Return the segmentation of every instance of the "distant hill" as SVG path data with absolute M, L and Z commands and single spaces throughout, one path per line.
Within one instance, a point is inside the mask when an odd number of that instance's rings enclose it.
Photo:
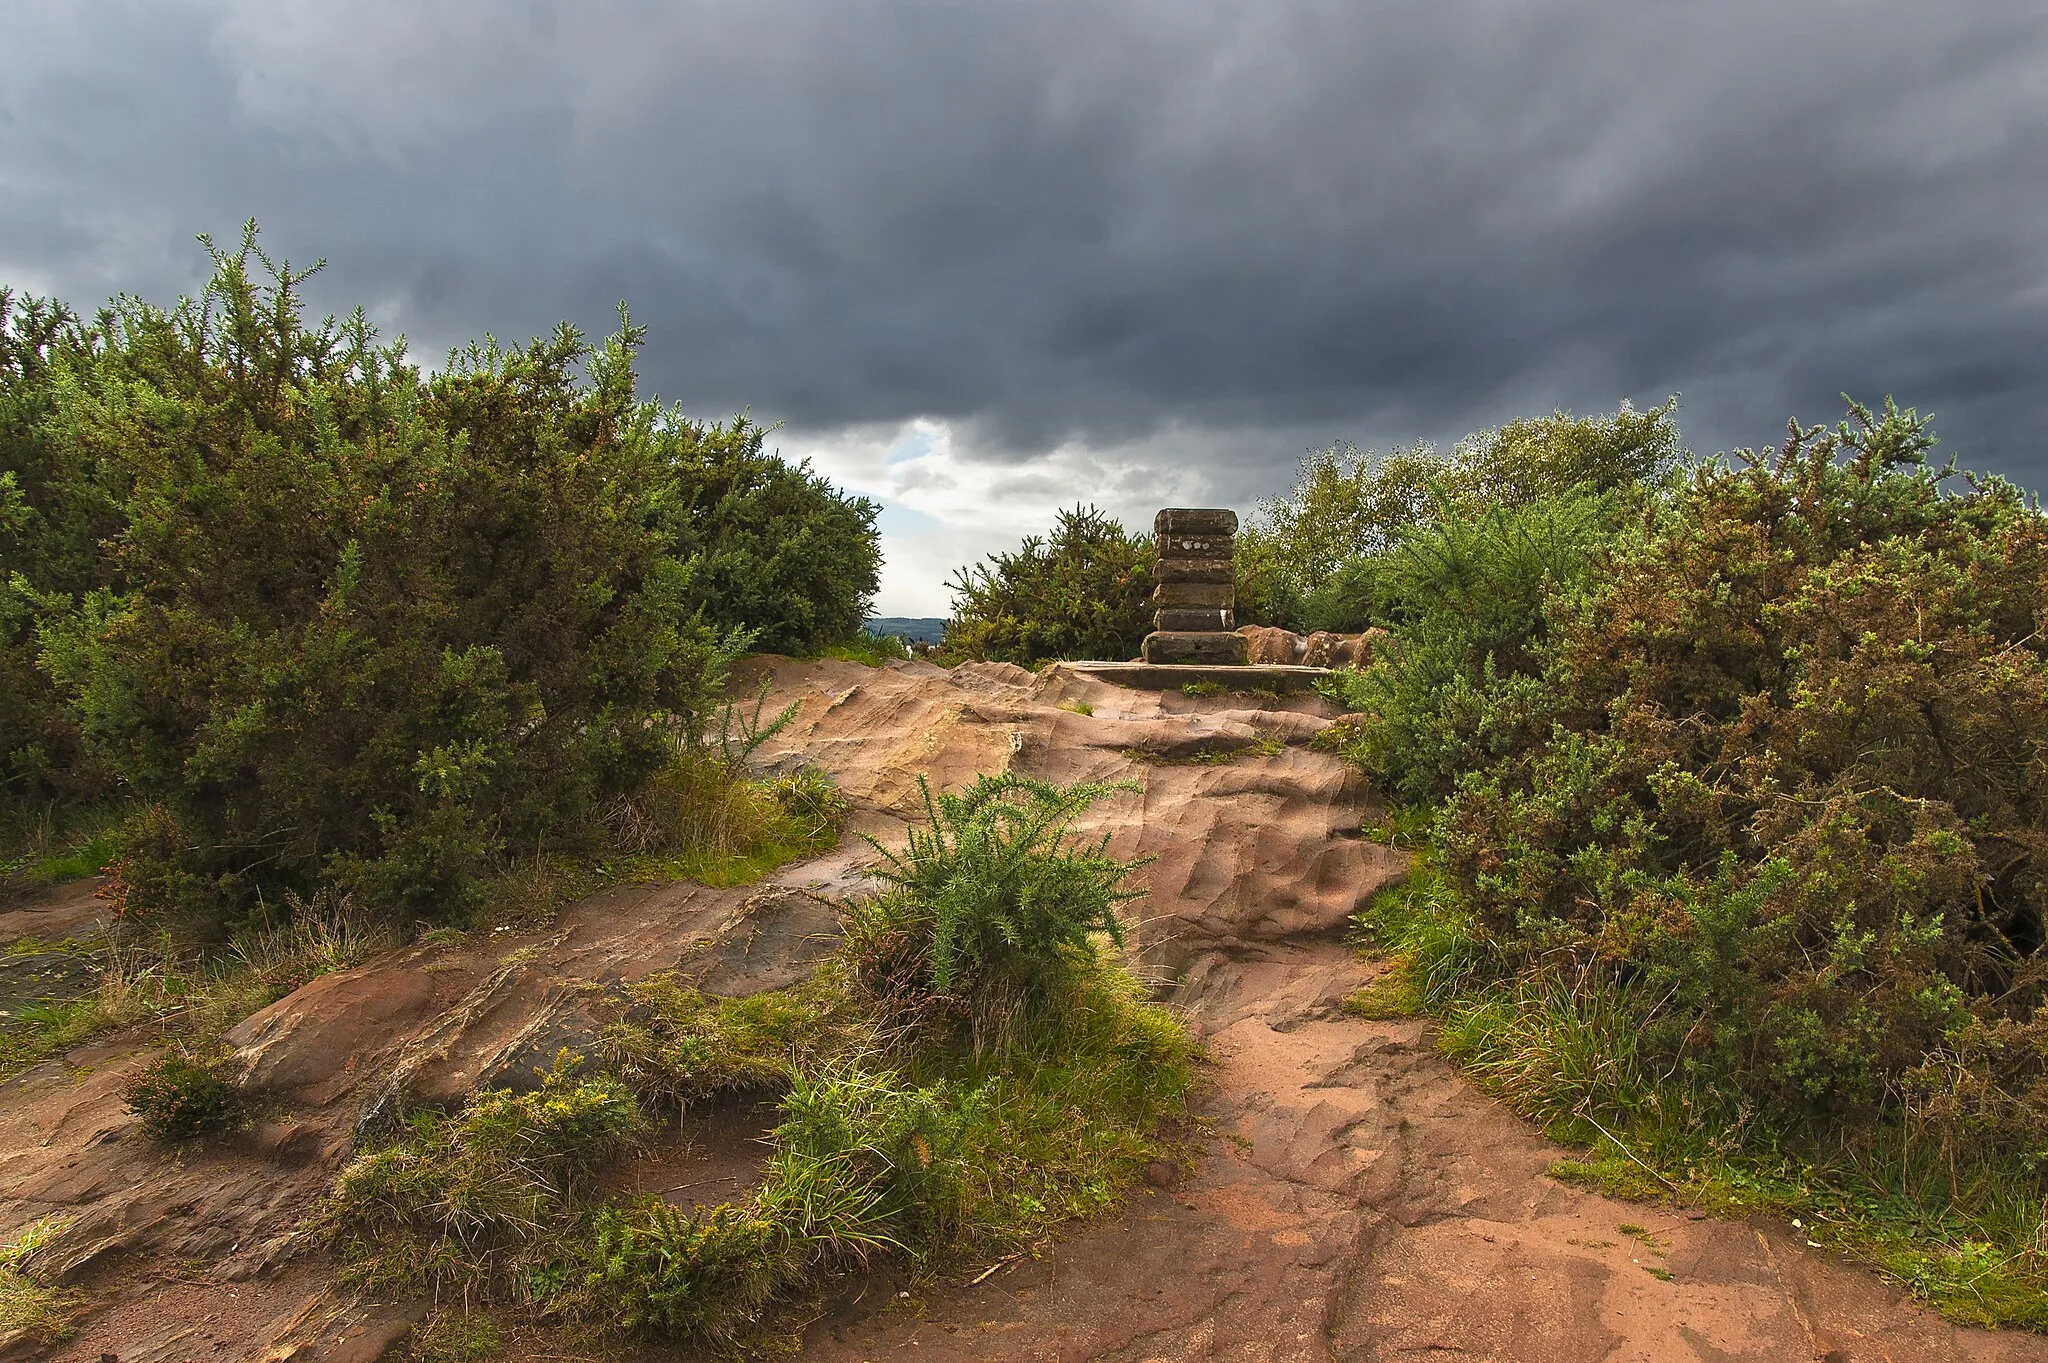
M 946 621 L 940 618 L 874 617 L 864 624 L 864 632 L 877 637 L 899 637 L 912 642 L 921 642 L 935 645 L 941 642 Z

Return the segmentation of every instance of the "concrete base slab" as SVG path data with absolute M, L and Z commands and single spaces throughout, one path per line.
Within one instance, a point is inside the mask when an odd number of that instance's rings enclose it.
M 1296 665 L 1219 665 L 1097 661 L 1062 661 L 1050 666 L 1083 676 L 1140 690 L 1179 690 L 1189 684 L 1212 683 L 1237 691 L 1266 690 L 1285 695 L 1311 691 L 1317 680 L 1329 674 L 1329 669 Z

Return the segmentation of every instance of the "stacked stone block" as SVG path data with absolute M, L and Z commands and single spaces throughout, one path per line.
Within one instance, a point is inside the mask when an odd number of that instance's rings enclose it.
M 1177 509 L 1162 509 L 1155 519 L 1155 538 L 1159 556 L 1154 572 L 1155 631 L 1145 638 L 1141 653 L 1145 662 L 1215 665 L 1243 665 L 1246 660 L 1246 640 L 1233 632 L 1235 596 L 1234 545 L 1237 516 L 1228 509 Z

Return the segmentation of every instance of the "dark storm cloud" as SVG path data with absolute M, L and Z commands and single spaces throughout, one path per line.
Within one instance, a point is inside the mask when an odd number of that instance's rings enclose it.
M 194 230 L 224 235 L 253 213 L 276 249 L 331 258 L 318 300 L 366 306 L 428 351 L 484 331 L 524 337 L 565 316 L 600 330 L 620 297 L 651 327 L 649 385 L 705 414 L 743 407 L 812 431 L 931 413 L 975 432 L 982 455 L 1025 458 L 1063 439 L 1109 445 L 1162 427 L 1285 433 L 1217 472 L 1217 487 L 1272 486 L 1302 437 L 1441 438 L 1522 412 L 1686 395 L 1682 419 L 1696 448 L 1769 441 L 1788 414 L 1827 418 L 1840 390 L 1920 404 L 1969 460 L 2048 482 L 2039 362 L 2048 326 L 2048 16 L 2038 4 L 1450 3 L 941 2 L 289 4 L 82 3 L 0 17 L 0 276 L 86 301 L 117 287 L 163 297 L 197 282 Z

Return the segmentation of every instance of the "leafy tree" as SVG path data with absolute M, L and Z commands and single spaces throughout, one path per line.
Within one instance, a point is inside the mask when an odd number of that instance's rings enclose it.
M 1134 656 L 1151 626 L 1152 567 L 1157 556 L 1149 536 L 1129 534 L 1122 525 L 1093 507 L 1062 511 L 1048 537 L 1028 536 L 1015 554 L 991 554 L 985 563 L 959 569 L 949 584 L 954 596 L 943 647 L 959 656 L 1031 666 L 1057 659 L 1124 659 Z

